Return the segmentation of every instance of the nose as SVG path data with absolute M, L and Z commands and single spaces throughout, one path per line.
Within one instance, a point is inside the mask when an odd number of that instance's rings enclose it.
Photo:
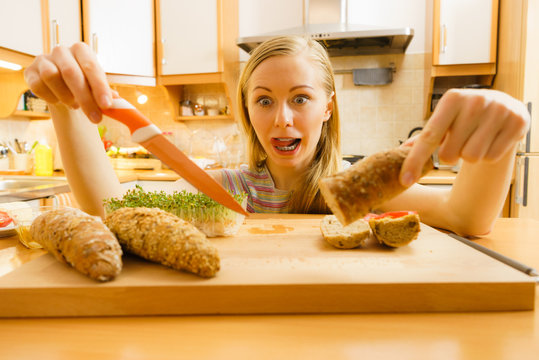
M 279 106 L 275 117 L 275 126 L 278 127 L 282 127 L 284 128 L 289 126 L 293 126 L 293 113 L 286 102 L 283 103 L 283 104 Z

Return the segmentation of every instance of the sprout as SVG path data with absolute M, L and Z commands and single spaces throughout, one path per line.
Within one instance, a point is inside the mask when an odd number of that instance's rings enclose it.
M 127 207 L 139 207 L 158 208 L 171 213 L 193 224 L 208 236 L 214 236 L 231 235 L 237 231 L 244 217 L 229 209 L 220 204 L 203 193 L 190 193 L 185 190 L 172 192 L 172 194 L 168 194 L 163 191 L 145 192 L 140 185 L 136 185 L 136 188 L 128 191 L 121 199 L 112 198 L 104 200 L 105 210 L 107 214 L 120 208 Z M 232 194 L 235 200 L 242 204 L 247 196 L 246 192 L 239 194 Z

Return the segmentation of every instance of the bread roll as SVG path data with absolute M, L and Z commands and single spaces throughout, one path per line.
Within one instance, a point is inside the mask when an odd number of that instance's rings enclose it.
M 343 226 L 334 215 L 327 215 L 322 220 L 321 225 L 321 231 L 325 240 L 330 244 L 335 247 L 343 249 L 349 249 L 358 247 L 363 245 L 370 235 L 370 229 L 368 223 L 362 219 L 360 219 L 353 223 L 346 226 Z
M 378 241 L 380 243 L 392 247 L 401 247 L 408 244 L 417 238 L 420 231 L 420 219 L 417 213 L 411 212 L 407 215 L 394 218 L 390 216 L 378 218 L 372 218 L 368 220 L 369 224 L 374 236 Z
M 400 184 L 399 176 L 402 165 L 409 152 L 410 147 L 401 147 L 374 154 L 354 164 L 346 170 L 320 180 L 319 184 L 321 193 L 330 208 L 342 224 L 347 225 L 361 218 L 374 208 L 389 200 L 405 190 L 406 188 Z M 422 175 L 432 168 L 432 162 L 428 161 L 422 169 Z
M 29 231 L 32 240 L 40 244 L 51 254 L 60 261 L 70 265 L 80 272 L 98 281 L 108 281 L 114 279 L 120 272 L 122 268 L 122 250 L 116 238 L 106 226 L 102 223 L 100 218 L 91 216 L 78 209 L 72 208 L 62 208 L 42 213 L 33 221 Z
M 155 208 L 138 207 L 134 208 L 119 208 L 106 216 L 105 223 L 117 237 L 124 250 L 151 261 L 179 270 L 184 270 L 198 275 L 202 277 L 213 277 L 220 270 L 220 260 L 217 250 L 204 234 L 193 225 L 168 212 Z

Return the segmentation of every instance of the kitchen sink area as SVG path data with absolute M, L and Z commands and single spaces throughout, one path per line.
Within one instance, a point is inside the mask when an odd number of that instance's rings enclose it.
M 66 177 L 49 177 L 35 176 L 13 175 L 6 175 L 4 176 L 0 176 L 0 203 L 15 201 L 20 201 L 38 199 L 48 197 L 60 193 L 67 192 L 70 190 Z

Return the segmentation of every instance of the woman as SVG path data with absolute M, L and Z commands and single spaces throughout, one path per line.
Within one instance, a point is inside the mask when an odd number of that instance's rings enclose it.
M 236 191 L 249 191 L 249 210 L 263 212 L 328 212 L 317 188 L 317 179 L 340 170 L 339 120 L 332 69 L 326 52 L 316 41 L 299 37 L 280 37 L 265 42 L 256 49 L 245 66 L 238 89 L 241 120 L 249 141 L 249 167 L 239 170 L 224 170 L 212 174 L 226 186 Z M 421 167 L 439 145 L 440 158 L 447 161 L 463 158 L 464 162 L 451 190 L 435 190 L 416 184 L 400 195 L 381 206 L 380 211 L 416 209 L 425 223 L 468 235 L 484 234 L 489 231 L 503 204 L 510 182 L 516 145 L 526 132 L 529 122 L 529 116 L 523 104 L 505 94 L 493 91 L 450 90 L 440 101 L 433 115 L 418 138 L 408 144 L 412 149 L 401 171 L 401 182 L 408 187 L 417 181 Z M 123 191 L 103 151 L 95 125 L 77 118 L 84 116 L 72 109 L 80 108 L 94 123 L 101 120 L 101 109 L 111 106 L 112 93 L 93 53 L 82 43 L 69 48 L 55 48 L 51 55 L 39 56 L 25 72 L 26 79 L 34 93 L 49 102 L 67 177 L 81 207 L 90 213 L 103 215 L 102 199 L 121 196 Z

